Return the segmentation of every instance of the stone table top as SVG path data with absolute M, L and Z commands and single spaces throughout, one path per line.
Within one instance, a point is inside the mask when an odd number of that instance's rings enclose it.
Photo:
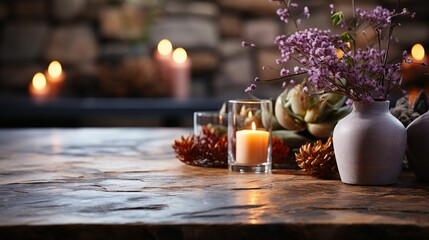
M 245 174 L 231 173 L 226 169 L 218 169 L 188 166 L 176 159 L 171 146 L 174 140 L 191 133 L 191 129 L 167 128 L 79 128 L 75 129 L 0 129 L 0 239 L 123 239 L 127 238 L 152 239 L 404 239 L 429 239 L 429 184 L 419 183 L 411 172 L 403 172 L 397 183 L 390 186 L 379 187 L 345 185 L 338 180 L 321 180 L 306 176 L 295 170 L 275 170 L 270 174 Z

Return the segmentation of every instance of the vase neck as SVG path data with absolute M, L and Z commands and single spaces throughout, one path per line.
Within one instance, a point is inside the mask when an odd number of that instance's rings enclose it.
M 389 111 L 389 106 L 390 102 L 387 100 L 385 101 L 378 101 L 370 103 L 367 103 L 356 101 L 353 103 L 354 109 L 354 111 L 359 112 L 366 113 L 366 112 L 370 113 L 374 112 L 383 113 L 387 111 Z

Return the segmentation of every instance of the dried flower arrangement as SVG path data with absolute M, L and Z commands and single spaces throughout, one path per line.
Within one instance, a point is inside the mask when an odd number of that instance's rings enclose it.
M 368 103 L 378 100 L 386 100 L 390 92 L 401 84 L 402 77 L 399 73 L 401 66 L 401 61 L 394 61 L 389 54 L 392 43 L 395 39 L 393 35 L 394 28 L 401 24 L 396 19 L 401 16 L 409 16 L 413 18 L 415 14 L 406 9 L 399 9 L 399 0 L 395 10 L 391 10 L 378 6 L 371 11 L 355 8 L 354 0 L 352 0 L 352 17 L 348 18 L 340 11 L 336 11 L 333 4 L 329 5 L 333 25 L 342 29 L 343 34 L 333 34 L 330 29 L 326 30 L 315 28 L 299 29 L 301 21 L 300 15 L 310 19 L 310 12 L 307 6 L 301 7 L 296 3 L 289 0 L 273 0 L 282 5 L 277 12 L 280 19 L 286 23 L 293 23 L 297 31 L 290 34 L 278 36 L 275 42 L 281 54 L 276 63 L 281 66 L 279 71 L 280 77 L 272 80 L 283 80 L 283 88 L 296 83 L 292 78 L 302 76 L 308 78 L 308 85 L 303 88 L 303 92 L 320 93 L 335 93 L 345 96 L 353 101 L 360 101 Z M 406 62 L 411 63 L 412 59 L 408 57 L 405 50 L 401 58 Z M 296 63 L 293 70 L 283 67 L 286 63 Z M 252 84 L 244 91 L 251 92 L 256 89 L 256 84 Z M 243 46 L 255 47 L 255 44 L 243 42 Z M 364 43 L 357 41 L 358 37 L 365 39 Z M 276 69 L 265 65 L 264 69 Z M 255 82 L 264 81 L 256 77 Z

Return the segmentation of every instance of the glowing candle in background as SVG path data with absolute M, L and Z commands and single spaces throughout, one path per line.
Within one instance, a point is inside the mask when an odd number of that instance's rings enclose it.
M 166 39 L 162 39 L 159 43 L 158 42 L 157 49 L 154 54 L 155 61 L 157 62 L 160 72 L 161 78 L 166 81 L 169 81 L 170 76 L 169 73 L 169 68 L 172 62 L 172 45 L 170 41 Z
M 173 53 L 173 62 L 170 67 L 171 84 L 173 97 L 177 98 L 182 99 L 188 98 L 190 94 L 190 87 L 191 81 L 190 83 L 191 64 L 189 59 L 188 59 L 186 51 L 182 48 L 176 48 Z
M 411 52 L 412 58 L 417 61 L 422 61 L 426 62 L 427 59 L 426 58 L 424 47 L 420 44 L 415 44 L 412 49 Z
M 419 93 L 422 88 L 425 88 L 425 85 L 427 85 L 427 76 L 424 74 L 427 73 L 427 67 L 422 66 L 425 64 L 428 65 L 428 58 L 425 52 L 424 48 L 421 44 L 417 43 L 418 44 L 414 44 L 411 50 L 411 55 L 406 56 L 412 59 L 413 63 L 407 63 L 403 62 L 401 68 L 402 66 L 402 73 L 404 81 L 407 86 L 407 91 L 410 105 L 413 105 L 415 100 Z
M 57 61 L 52 61 L 48 67 L 48 81 L 55 82 L 62 82 L 64 79 L 64 73 L 63 73 L 61 64 Z
M 236 161 L 240 163 L 253 164 L 261 164 L 267 162 L 268 151 L 269 137 L 269 132 L 264 130 L 257 130 L 255 122 L 252 122 L 252 129 L 248 129 L 242 130 L 236 132 Z
M 411 50 L 411 55 L 409 54 L 406 56 L 411 58 L 413 62 L 414 63 L 407 63 L 403 62 L 401 67 L 405 76 L 404 76 L 406 81 L 413 80 L 417 75 L 423 73 L 421 72 L 426 72 L 426 69 L 421 67 L 422 62 L 423 63 L 428 63 L 428 59 L 425 53 L 424 47 L 421 44 L 417 43 L 418 44 L 414 44 Z
M 167 56 L 171 54 L 172 50 L 172 45 L 170 41 L 166 39 L 162 39 L 158 44 L 157 49 L 158 53 L 162 56 Z
M 40 72 L 39 72 L 34 75 L 34 76 L 29 86 L 29 92 L 33 100 L 39 101 L 43 101 L 47 99 L 48 98 L 50 93 L 48 84 L 47 83 L 46 78 L 44 74 Z
M 47 71 L 47 75 L 46 75 L 48 83 L 50 87 L 51 95 L 55 97 L 59 95 L 60 95 L 63 84 L 64 84 L 65 74 L 62 69 L 62 68 L 61 64 L 57 61 L 52 61 L 49 66 Z

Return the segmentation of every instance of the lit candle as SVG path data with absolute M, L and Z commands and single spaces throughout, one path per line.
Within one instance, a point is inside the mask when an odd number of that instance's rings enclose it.
M 413 62 L 411 64 L 403 62 L 401 68 L 402 66 L 402 73 L 404 81 L 408 86 L 407 87 L 408 96 L 410 104 L 413 105 L 416 98 L 422 86 L 419 85 L 424 85 L 425 78 L 424 75 L 427 71 L 426 67 L 422 66 L 422 64 L 428 64 L 428 58 L 425 52 L 424 48 L 421 44 L 417 43 L 412 47 L 411 51 L 411 55 L 406 56 L 411 58 Z
M 177 98 L 182 99 L 188 98 L 190 94 L 190 82 L 191 64 L 187 56 L 186 51 L 182 48 L 176 48 L 173 53 L 173 62 L 171 66 L 171 84 L 173 97 Z
M 402 70 L 406 71 L 409 70 L 413 69 L 414 72 L 417 69 L 421 70 L 418 72 L 422 72 L 421 63 L 426 63 L 427 65 L 428 61 L 427 56 L 426 56 L 424 48 L 421 44 L 416 44 L 412 47 L 411 52 L 411 56 L 409 53 L 407 57 L 409 57 L 412 59 L 413 63 L 410 64 L 408 63 L 403 62 L 402 65 Z M 424 67 L 423 70 L 425 70 Z
M 257 130 L 256 127 L 255 122 L 252 122 L 252 129 L 240 130 L 236 132 L 236 160 L 238 163 L 253 164 L 258 164 L 265 163 L 267 160 L 269 139 L 269 132 L 264 130 Z
M 55 97 L 59 95 L 64 82 L 65 76 L 64 72 L 63 72 L 61 64 L 57 61 L 52 61 L 48 67 L 46 78 L 47 78 L 47 83 L 48 83 L 50 87 L 51 95 Z
M 157 46 L 157 50 L 155 52 L 154 57 L 158 65 L 160 72 L 161 78 L 167 81 L 169 81 L 169 66 L 171 65 L 172 61 L 172 45 L 170 41 L 166 39 L 164 39 L 159 42 Z
M 415 60 L 420 61 L 425 60 L 426 56 L 425 57 L 425 52 L 424 47 L 420 44 L 415 44 L 411 50 L 412 56 Z
M 50 92 L 49 90 L 49 86 L 47 84 L 46 78 L 44 74 L 40 72 L 39 72 L 34 75 L 34 76 L 29 86 L 29 92 L 32 98 L 37 101 L 42 101 L 46 100 L 49 96 Z

